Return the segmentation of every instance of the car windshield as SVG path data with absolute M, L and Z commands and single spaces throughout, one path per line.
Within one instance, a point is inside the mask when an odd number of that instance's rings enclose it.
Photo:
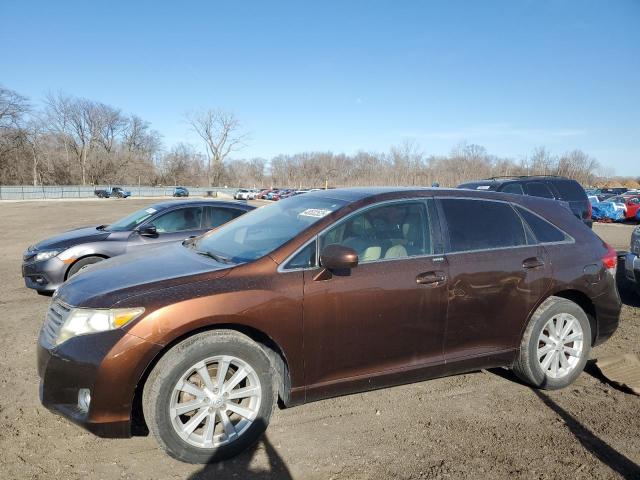
M 242 263 L 255 260 L 271 252 L 326 216 L 346 205 L 347 201 L 311 196 L 295 196 L 271 205 L 256 209 L 209 233 L 195 241 L 193 246 L 196 250 L 228 263 Z
M 105 227 L 104 230 L 109 231 L 127 231 L 135 229 L 139 225 L 158 211 L 155 208 L 149 207 L 137 211 Z

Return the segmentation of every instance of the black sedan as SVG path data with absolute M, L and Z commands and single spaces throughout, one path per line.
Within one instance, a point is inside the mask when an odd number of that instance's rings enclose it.
M 183 240 L 187 238 L 200 235 L 256 208 L 245 203 L 210 200 L 184 200 L 158 203 L 137 211 L 110 225 L 99 225 L 75 229 L 47 239 L 29 247 L 23 255 L 22 273 L 26 286 L 44 294 L 52 293 L 67 279 L 87 266 L 111 257 L 134 251 L 153 245 Z

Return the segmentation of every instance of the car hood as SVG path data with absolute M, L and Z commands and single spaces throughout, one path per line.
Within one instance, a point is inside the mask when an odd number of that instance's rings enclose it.
M 111 232 L 97 229 L 97 226 L 91 226 L 89 227 L 84 227 L 68 231 L 63 233 L 46 239 L 34 245 L 33 248 L 39 251 L 57 249 L 65 249 L 78 244 L 98 241 L 103 240 L 109 236 Z
M 69 305 L 96 308 L 107 308 L 129 297 L 177 285 L 222 277 L 233 269 L 230 265 L 217 262 L 210 258 L 198 254 L 178 242 L 145 249 L 136 252 L 115 257 L 92 265 L 63 284 L 56 293 L 56 297 Z

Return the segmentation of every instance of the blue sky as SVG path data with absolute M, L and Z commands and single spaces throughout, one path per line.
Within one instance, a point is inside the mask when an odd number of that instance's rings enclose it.
M 482 144 L 493 154 L 519 158 L 541 144 L 558 154 L 578 147 L 622 175 L 640 175 L 640 0 L 594 1 L 362 1 L 270 2 L 264 1 L 106 2 L 3 1 L 0 5 L 0 83 L 38 101 L 46 91 L 60 91 L 101 101 L 142 116 L 163 134 L 167 146 L 182 140 L 198 145 L 182 118 L 187 111 L 216 106 L 236 112 L 251 135 L 251 143 L 236 157 L 270 156 L 307 150 L 330 150 L 350 153 L 360 150 L 383 151 L 407 138 L 415 139 L 427 154 L 446 154 L 459 141 Z

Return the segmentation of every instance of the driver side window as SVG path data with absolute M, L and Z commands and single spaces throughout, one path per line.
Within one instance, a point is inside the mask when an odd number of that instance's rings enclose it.
M 202 207 L 190 207 L 186 208 L 181 208 L 168 212 L 153 220 L 153 223 L 156 227 L 158 233 L 169 233 L 187 230 L 197 230 L 201 228 Z
M 340 244 L 354 249 L 358 254 L 360 263 L 375 261 L 383 259 L 393 259 L 432 254 L 433 250 L 433 244 L 431 240 L 429 218 L 425 202 L 419 201 L 410 202 L 393 202 L 369 209 L 359 214 L 354 215 L 341 222 L 323 235 L 320 240 L 321 249 L 325 246 L 331 244 Z

